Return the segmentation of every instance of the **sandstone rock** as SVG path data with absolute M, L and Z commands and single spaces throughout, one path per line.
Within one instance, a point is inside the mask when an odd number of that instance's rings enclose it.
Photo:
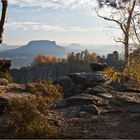
M 111 86 L 107 84 L 111 82 L 109 81 L 105 82 L 102 86 L 104 88 L 109 91 L 114 91 L 114 88 Z
M 83 111 L 91 115 L 99 115 L 100 113 L 99 109 L 94 105 L 92 104 L 88 104 L 90 105 L 85 105 L 81 106 L 80 112 L 81 111 Z
M 90 65 L 93 71 L 103 71 L 106 67 L 107 69 L 107 64 L 97 63 L 91 63 Z
M 113 99 L 115 97 L 111 94 L 106 92 L 104 93 L 99 93 L 98 96 L 103 98 L 106 99 Z
M 130 87 L 126 85 L 126 89 L 123 90 L 126 92 L 133 92 L 140 93 L 140 87 L 135 88 L 137 87 Z
M 84 72 L 80 73 L 73 73 L 68 75 L 76 84 L 80 84 L 88 87 L 93 87 L 99 84 L 100 83 L 104 83 L 106 81 L 105 74 L 101 72 L 87 73 Z
M 107 105 L 109 101 L 105 99 L 103 99 L 100 97 L 88 94 L 83 94 L 85 93 L 77 95 L 67 98 L 66 101 L 66 106 L 82 105 L 95 104 L 93 105 L 103 106 Z
M 60 77 L 53 82 L 56 84 L 58 84 L 63 87 L 64 94 L 64 98 L 65 98 L 78 94 L 82 93 L 85 89 L 85 86 L 84 85 L 76 84 L 75 84 L 71 78 L 67 76 L 62 76 Z
M 70 92 L 65 91 L 67 92 L 64 91 L 64 96 L 65 98 L 70 97 L 74 95 L 80 94 L 84 92 L 86 88 L 84 85 L 80 85 L 79 84 L 75 85 L 72 89 L 71 87 Z
M 70 74 L 67 76 L 62 76 L 55 80 L 54 83 L 57 84 L 61 85 L 63 88 L 64 94 L 64 98 L 71 97 L 71 96 L 83 93 L 88 87 L 94 87 L 100 84 L 102 84 L 106 81 L 106 77 L 104 73 L 103 72 L 99 72 L 89 73 L 81 72 L 83 73 L 74 73 Z M 102 89 L 103 91 L 103 88 Z
M 64 88 L 64 89 L 68 89 L 73 87 L 74 86 L 74 82 L 73 81 L 70 77 L 66 76 L 62 76 L 60 77 L 53 82 L 57 84 L 58 84 Z
M 113 97 L 112 93 L 111 95 L 110 92 L 108 94 L 108 89 L 105 88 L 101 86 L 97 86 L 93 88 L 88 88 L 84 93 L 86 94 L 95 95 L 102 98 L 107 99 L 112 99 Z
M 0 98 L 0 116 L 4 114 L 5 109 L 7 108 L 9 103 L 7 99 L 3 98 Z
M 8 80 L 4 78 L 0 78 L 0 85 L 6 85 L 10 82 Z
M 108 92 L 106 91 L 108 90 L 101 86 L 95 86 L 97 87 L 89 88 L 84 92 L 92 95 L 94 95 L 100 93 Z
M 126 88 L 127 87 L 122 84 L 116 81 L 112 82 L 111 81 L 108 85 L 112 87 L 114 90 L 119 91 L 125 91 Z
M 139 93 L 129 92 L 115 92 L 115 94 L 114 95 L 116 100 L 123 104 L 130 104 L 128 105 L 133 104 L 140 104 L 140 94 Z

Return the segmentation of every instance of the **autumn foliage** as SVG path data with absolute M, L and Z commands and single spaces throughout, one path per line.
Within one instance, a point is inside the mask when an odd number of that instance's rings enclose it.
M 32 65 L 44 64 L 53 63 L 65 63 L 66 61 L 66 59 L 62 58 L 57 58 L 54 56 L 50 55 L 46 56 L 42 55 L 39 55 L 35 57 L 32 63 Z
M 53 63 L 64 63 L 69 62 L 67 63 L 71 62 L 69 63 L 73 62 L 77 62 L 81 61 L 86 62 L 96 62 L 97 60 L 97 54 L 95 52 L 89 53 L 90 52 L 86 49 L 87 50 L 80 52 L 82 53 L 73 53 L 75 52 L 68 53 L 66 60 L 65 58 L 57 58 L 54 56 L 50 55 L 46 56 L 42 55 L 41 54 L 36 57 L 35 58 L 32 63 L 32 65 L 44 64 Z
M 80 52 L 82 53 L 75 53 L 73 52 L 68 54 L 67 59 L 68 62 L 84 61 L 85 62 L 96 62 L 97 60 L 97 54 L 95 52 L 91 53 L 88 53 L 90 52 L 86 49 L 87 50 Z

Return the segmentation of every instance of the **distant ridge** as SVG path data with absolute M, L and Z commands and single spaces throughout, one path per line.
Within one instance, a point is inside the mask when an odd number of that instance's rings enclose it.
M 8 45 L 4 43 L 0 44 L 0 52 L 4 51 L 9 50 L 15 49 L 19 47 L 19 45 Z
M 71 51 L 75 52 L 79 52 L 84 50 L 87 49 L 90 51 L 88 52 L 95 52 L 100 55 L 107 55 L 108 53 L 112 53 L 114 51 L 119 51 L 117 52 L 122 53 L 123 51 L 123 47 L 122 47 L 118 45 L 110 45 L 98 44 L 84 45 L 75 43 L 71 43 L 73 44 L 70 44 L 66 46 L 65 47 L 67 52 L 73 52 Z
M 15 67 L 19 67 L 30 64 L 34 58 L 35 57 L 39 54 L 46 55 L 52 55 L 58 57 L 65 57 L 66 55 L 66 53 L 65 48 L 58 45 L 57 45 L 55 41 L 43 40 L 33 40 L 35 41 L 30 41 L 28 44 L 15 49 L 2 52 L 0 52 L 0 57 L 8 57 L 12 59 L 13 61 L 13 65 L 11 66 Z

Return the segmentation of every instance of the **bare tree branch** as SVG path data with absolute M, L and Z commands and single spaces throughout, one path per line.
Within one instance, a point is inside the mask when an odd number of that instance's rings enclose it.
M 117 23 L 122 30 L 125 35 L 126 33 L 122 23 L 119 21 L 112 18 L 104 17 L 106 16 L 101 16 L 97 10 L 96 9 L 97 16 L 99 16 L 101 18 L 105 19 L 105 20 Z
M 132 21 L 132 27 L 134 31 L 136 37 L 140 45 L 140 39 L 137 32 L 136 27 L 134 20 L 133 18 Z
M 116 41 L 114 42 L 125 44 L 125 42 L 119 38 L 113 40 Z

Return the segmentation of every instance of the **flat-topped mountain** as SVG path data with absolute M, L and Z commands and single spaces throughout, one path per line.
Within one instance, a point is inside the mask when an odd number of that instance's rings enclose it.
M 58 57 L 64 57 L 66 54 L 65 48 L 61 47 L 62 46 L 57 45 L 55 41 L 43 40 L 39 40 L 35 41 L 32 41 L 30 42 L 26 45 L 20 47 L 16 49 L 6 51 L 2 52 L 0 52 L 0 57 L 8 57 L 12 59 L 13 61 L 13 65 L 11 66 L 16 67 L 14 66 L 19 67 L 20 67 L 31 63 L 34 58 L 35 57 L 40 54 L 45 55 L 52 55 Z

